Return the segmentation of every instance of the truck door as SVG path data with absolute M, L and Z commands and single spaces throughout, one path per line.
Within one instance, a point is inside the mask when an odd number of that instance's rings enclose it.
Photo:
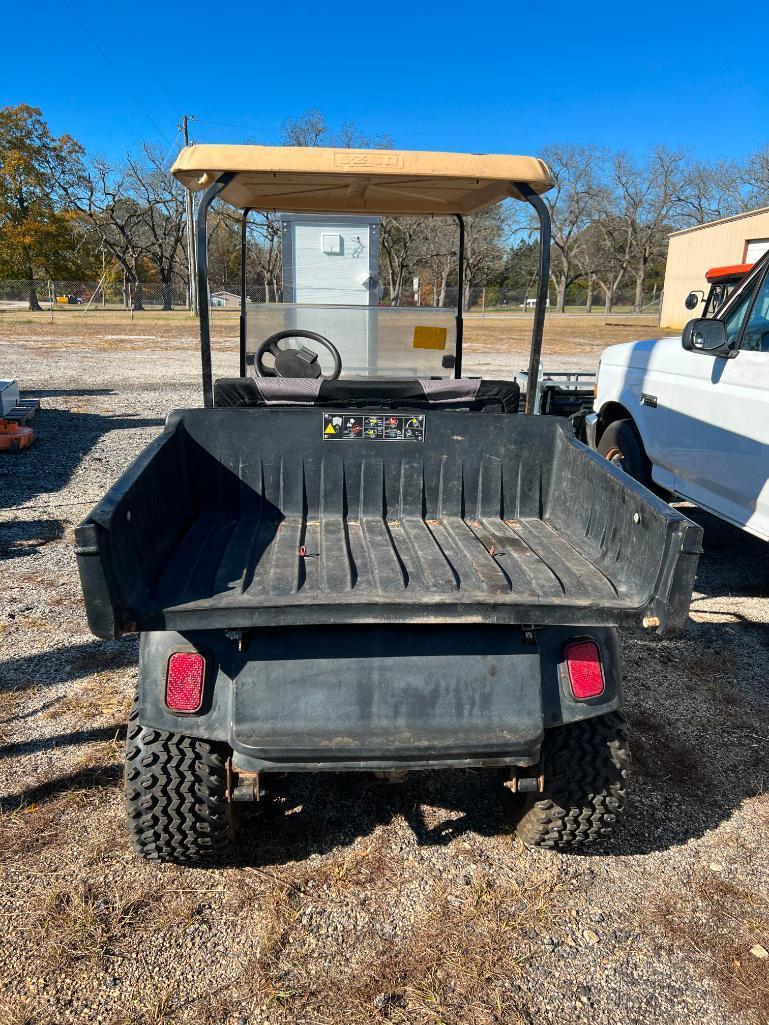
M 752 286 L 726 318 L 727 336 L 737 355 L 730 359 L 689 352 L 671 398 L 669 432 L 676 493 L 769 540 L 769 347 L 769 276 L 766 269 L 754 279 Z

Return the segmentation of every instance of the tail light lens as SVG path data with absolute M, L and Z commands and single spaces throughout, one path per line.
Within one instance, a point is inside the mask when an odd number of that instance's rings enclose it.
M 566 664 L 571 690 L 575 699 L 583 700 L 596 697 L 603 693 L 605 684 L 598 645 L 594 641 L 588 640 L 571 642 L 567 647 L 565 652 Z
M 166 704 L 169 709 L 179 712 L 196 712 L 201 707 L 205 674 L 205 660 L 202 655 L 196 652 L 177 652 L 172 654 L 168 662 L 166 688 Z

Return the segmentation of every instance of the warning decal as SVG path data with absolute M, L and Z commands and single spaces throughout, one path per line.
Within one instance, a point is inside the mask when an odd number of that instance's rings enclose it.
M 323 413 L 322 436 L 324 440 L 402 441 L 424 441 L 425 435 L 426 418 L 424 414 L 359 414 Z

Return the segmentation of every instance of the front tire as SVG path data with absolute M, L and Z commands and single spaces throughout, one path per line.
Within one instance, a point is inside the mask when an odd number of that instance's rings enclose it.
M 552 729 L 546 733 L 542 749 L 541 763 L 544 779 L 544 792 L 529 796 L 524 812 L 517 825 L 517 833 L 525 846 L 555 849 L 579 849 L 611 837 L 626 808 L 626 781 L 630 766 L 630 751 L 622 717 L 618 712 Z
M 613 422 L 606 427 L 597 446 L 597 451 L 609 461 L 647 488 L 652 488 L 651 463 L 646 453 L 636 426 L 630 418 Z
M 213 859 L 227 850 L 234 836 L 227 791 L 227 761 L 230 750 L 224 745 L 144 726 L 140 722 L 136 701 L 130 714 L 126 742 L 125 805 L 128 830 L 133 849 L 146 860 L 181 864 L 189 864 Z

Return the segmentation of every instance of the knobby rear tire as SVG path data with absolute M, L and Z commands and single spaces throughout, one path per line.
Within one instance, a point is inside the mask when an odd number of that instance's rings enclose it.
M 528 796 L 524 812 L 517 825 L 517 834 L 526 846 L 556 849 L 579 849 L 611 837 L 626 808 L 626 783 L 631 761 L 629 746 L 622 716 L 618 713 L 611 714 L 559 727 L 547 732 L 543 743 L 541 762 L 544 778 L 544 792 Z
M 216 859 L 228 849 L 234 836 L 227 793 L 227 761 L 230 751 L 225 745 L 143 726 L 139 721 L 138 705 L 135 701 L 129 719 L 126 743 L 125 788 L 126 821 L 133 849 L 147 860 L 180 864 L 189 864 Z

